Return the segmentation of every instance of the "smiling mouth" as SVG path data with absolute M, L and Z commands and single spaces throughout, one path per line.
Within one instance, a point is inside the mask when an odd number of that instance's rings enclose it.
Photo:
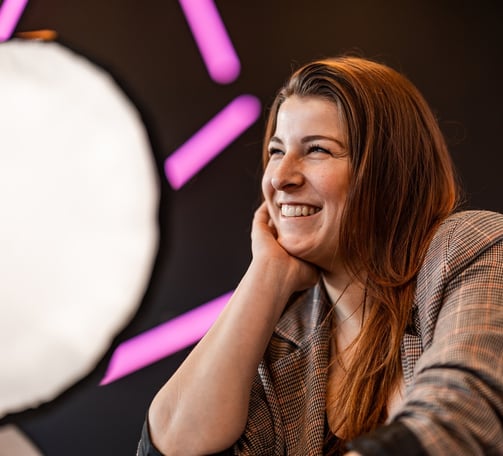
M 301 205 L 283 204 L 281 207 L 281 215 L 285 217 L 301 217 L 313 215 L 321 210 L 320 208 L 312 206 L 305 205 Z

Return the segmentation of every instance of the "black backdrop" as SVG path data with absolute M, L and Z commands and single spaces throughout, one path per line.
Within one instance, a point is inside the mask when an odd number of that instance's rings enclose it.
M 420 89 L 438 115 L 466 191 L 468 207 L 503 211 L 501 175 L 502 167 L 501 131 L 503 118 L 501 25 L 503 17 L 499 1 L 411 0 L 256 0 L 249 2 L 222 0 L 216 2 L 243 67 L 239 78 L 229 85 L 218 85 L 209 78 L 177 0 L 152 0 L 145 2 L 126 0 L 31 0 L 16 31 L 50 28 L 59 32 L 58 41 L 108 69 L 141 111 L 150 136 L 162 186 L 160 212 L 161 242 L 152 278 L 137 315 L 116 339 L 112 347 L 93 372 L 54 401 L 39 408 L 5 417 L 1 423 L 14 422 L 48 455 L 133 455 L 146 409 L 151 398 L 189 351 L 185 350 L 107 386 L 98 386 L 113 349 L 122 341 L 201 304 L 234 288 L 250 260 L 249 225 L 253 209 L 259 200 L 260 146 L 264 116 L 178 192 L 170 189 L 162 169 L 165 158 L 236 96 L 246 92 L 258 96 L 265 108 L 291 69 L 309 60 L 355 50 L 368 57 L 377 58 L 406 73 Z

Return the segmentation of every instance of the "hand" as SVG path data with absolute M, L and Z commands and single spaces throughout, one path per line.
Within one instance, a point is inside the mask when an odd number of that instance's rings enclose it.
M 292 292 L 308 288 L 316 284 L 319 278 L 319 272 L 317 268 L 311 264 L 293 256 L 282 247 L 277 240 L 277 232 L 272 222 L 265 202 L 256 210 L 253 220 L 251 238 L 252 238 L 252 252 L 254 261 L 260 262 L 265 261 L 278 267 L 284 274 L 285 279 L 292 279 Z

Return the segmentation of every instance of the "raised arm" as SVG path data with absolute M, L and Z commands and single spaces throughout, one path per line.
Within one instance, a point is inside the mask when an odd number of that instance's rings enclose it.
M 228 448 L 239 438 L 246 424 L 251 384 L 274 328 L 291 294 L 295 291 L 309 287 L 316 282 L 318 274 L 315 268 L 291 256 L 276 242 L 274 230 L 270 225 L 268 212 L 264 204 L 255 213 L 252 230 L 252 248 L 253 260 L 231 299 L 213 326 L 154 398 L 149 410 L 150 435 L 155 446 L 167 456 L 182 454 L 186 456 L 214 453 Z

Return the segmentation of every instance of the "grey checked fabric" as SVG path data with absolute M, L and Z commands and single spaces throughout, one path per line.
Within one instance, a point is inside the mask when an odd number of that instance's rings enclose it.
M 404 424 L 420 441 L 425 453 L 433 456 L 464 455 L 503 455 L 503 284 L 503 215 L 487 211 L 465 211 L 451 216 L 441 225 L 433 239 L 418 277 L 414 307 L 414 325 L 403 338 L 402 359 L 407 392 L 404 405 L 393 419 Z M 234 448 L 234 455 L 305 456 L 322 454 L 330 325 L 327 316 L 330 304 L 323 288 L 319 285 L 293 297 L 278 325 L 259 369 L 252 388 L 248 422 L 244 433 Z M 368 437 L 379 443 L 379 430 Z M 385 454 L 402 454 L 398 448 Z M 381 431 L 384 437 L 387 425 Z

